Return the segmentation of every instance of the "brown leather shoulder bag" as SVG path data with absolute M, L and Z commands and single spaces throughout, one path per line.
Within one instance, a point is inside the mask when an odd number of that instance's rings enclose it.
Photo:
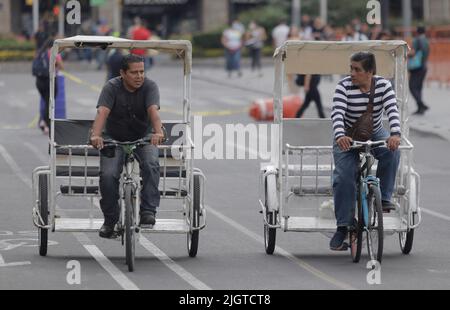
M 367 106 L 367 110 L 356 120 L 352 127 L 346 129 L 346 135 L 352 138 L 353 140 L 365 142 L 371 139 L 373 132 L 373 105 L 375 93 L 375 80 L 376 79 L 372 78 L 369 98 L 369 102 Z

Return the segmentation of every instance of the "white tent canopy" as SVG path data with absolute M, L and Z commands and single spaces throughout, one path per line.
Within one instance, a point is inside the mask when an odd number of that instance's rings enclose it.
M 117 48 L 128 49 L 138 48 L 143 49 L 153 49 L 161 51 L 174 52 L 184 59 L 185 65 L 185 73 L 191 72 L 192 58 L 192 46 L 189 40 L 164 40 L 160 41 L 156 40 L 131 40 L 109 36 L 75 36 L 56 40 L 54 44 L 55 49 L 51 52 L 57 53 L 65 48 L 99 47 Z
M 402 41 L 363 41 L 359 42 L 313 41 L 288 41 L 275 51 L 274 58 L 281 57 L 284 62 L 286 74 L 349 74 L 350 58 L 353 53 L 360 51 L 369 51 L 374 53 L 376 57 L 377 67 L 377 74 L 389 78 L 394 77 L 395 69 L 395 57 L 404 57 L 405 61 L 407 56 L 408 46 L 406 42 Z

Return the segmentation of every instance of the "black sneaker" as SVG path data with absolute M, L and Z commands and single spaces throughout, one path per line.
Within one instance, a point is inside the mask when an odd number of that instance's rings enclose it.
M 389 212 L 396 209 L 396 204 L 389 201 L 383 200 L 382 203 L 382 208 L 383 212 L 387 213 L 391 213 Z
M 344 251 L 348 249 L 348 244 L 344 242 L 347 236 L 348 231 L 347 227 L 338 227 L 337 231 L 335 233 L 330 242 L 330 249 L 334 251 Z
M 99 231 L 99 236 L 103 238 L 109 238 L 107 239 L 113 238 L 115 234 L 114 233 L 114 225 L 111 226 L 106 224 L 103 224 Z
M 155 214 L 154 212 L 146 211 L 148 212 L 143 212 L 140 216 L 140 221 L 139 225 L 144 226 L 153 226 L 155 223 Z

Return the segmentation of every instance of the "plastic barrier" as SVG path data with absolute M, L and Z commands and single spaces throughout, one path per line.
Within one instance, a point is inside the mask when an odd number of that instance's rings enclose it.
M 249 115 L 254 119 L 258 121 L 271 121 L 274 119 L 273 102 L 273 98 L 266 99 L 258 99 L 253 102 L 250 107 L 249 111 Z M 283 118 L 295 118 L 297 112 L 303 104 L 302 99 L 297 95 L 283 97 Z

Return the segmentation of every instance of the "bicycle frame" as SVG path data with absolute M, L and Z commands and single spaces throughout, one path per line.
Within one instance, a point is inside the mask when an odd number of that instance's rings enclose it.
M 369 192 L 369 186 L 373 185 L 379 188 L 380 186 L 380 180 L 375 176 L 371 174 L 372 167 L 375 161 L 373 154 L 371 153 L 372 147 L 372 143 L 370 140 L 369 144 L 354 141 L 354 145 L 359 145 L 364 147 L 364 151 L 359 154 L 360 157 L 358 167 L 358 171 L 359 171 L 357 179 L 358 183 L 358 190 L 360 199 L 363 217 L 364 226 L 366 229 L 369 225 L 369 212 L 368 205 L 367 196 Z M 379 142 L 385 144 L 385 141 L 373 142 L 376 146 Z

